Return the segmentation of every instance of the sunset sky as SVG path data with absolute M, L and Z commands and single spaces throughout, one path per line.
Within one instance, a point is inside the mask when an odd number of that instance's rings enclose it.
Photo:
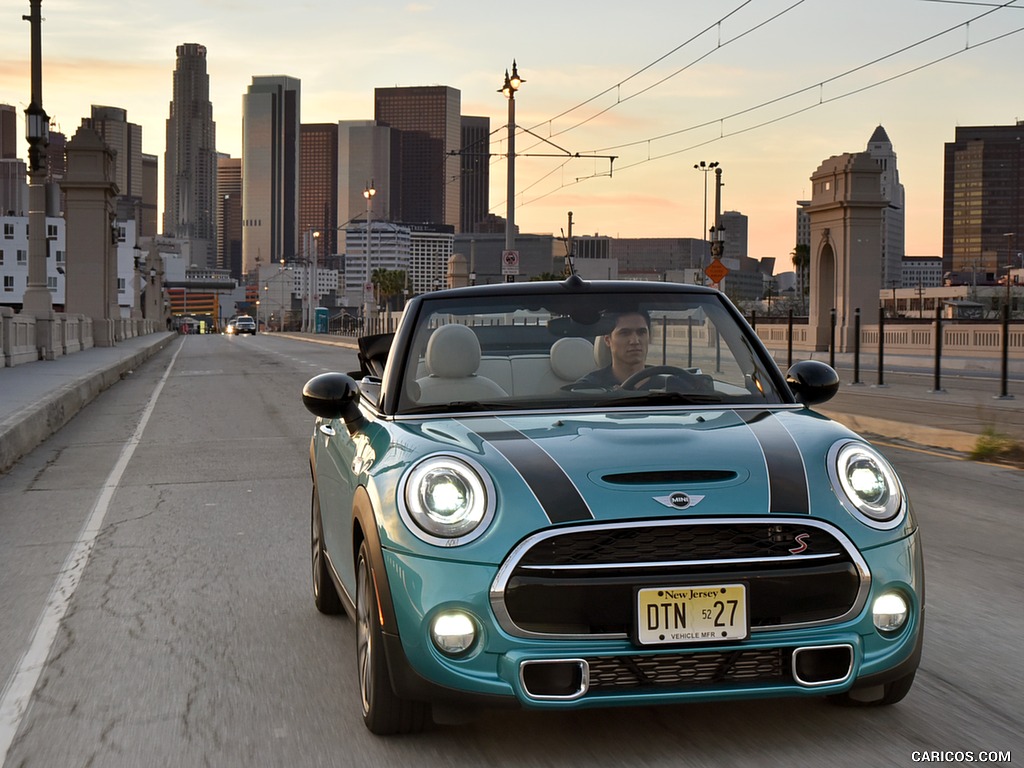
M 159 156 L 161 174 L 176 45 L 188 42 L 206 45 L 218 151 L 240 156 L 242 96 L 254 75 L 288 75 L 301 79 L 301 122 L 372 119 L 374 87 L 446 84 L 461 91 L 462 114 L 491 117 L 493 153 L 505 152 L 507 103 L 498 90 L 514 58 L 525 81 L 516 99 L 517 125 L 531 133 L 517 138 L 516 220 L 522 232 L 561 233 L 572 210 L 576 235 L 702 237 L 704 228 L 704 175 L 692 167 L 701 160 L 719 162 L 723 170 L 723 207 L 749 216 L 749 256 L 777 256 L 784 271 L 795 242 L 795 201 L 809 196 L 809 177 L 824 159 L 840 153 L 863 151 L 876 125 L 883 125 L 894 145 L 907 203 L 907 255 L 941 255 L 943 144 L 953 140 L 956 125 L 1009 125 L 1024 117 L 1024 1 L 938 0 L 637 0 L 633 2 L 524 0 L 504 5 L 465 0 L 342 2 L 335 0 L 142 0 L 132 3 L 103 0 L 42 0 L 43 106 L 64 133 L 72 137 L 93 103 L 121 107 L 143 128 L 143 151 Z M 0 0 L 0 101 L 24 109 L 30 98 L 29 0 Z M 506 159 L 492 158 L 491 211 L 505 216 Z M 608 159 L 527 156 L 562 152 L 616 156 L 610 177 Z

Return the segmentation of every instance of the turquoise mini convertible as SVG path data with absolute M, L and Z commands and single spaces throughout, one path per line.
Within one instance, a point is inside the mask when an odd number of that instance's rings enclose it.
M 502 284 L 436 291 L 411 299 L 394 335 L 360 338 L 360 372 L 318 374 L 303 388 L 303 403 L 316 418 L 310 446 L 313 598 L 321 613 L 347 612 L 355 621 L 359 693 L 365 725 L 377 735 L 416 731 L 431 718 L 451 723 L 459 713 L 494 706 L 558 709 L 809 695 L 849 705 L 888 705 L 903 699 L 913 684 L 923 640 L 924 574 L 918 529 L 901 481 L 883 455 L 860 436 L 810 409 L 838 391 L 838 375 L 826 364 L 806 359 L 784 374 L 725 295 L 706 287 L 647 282 L 588 282 L 574 276 L 562 281 Z

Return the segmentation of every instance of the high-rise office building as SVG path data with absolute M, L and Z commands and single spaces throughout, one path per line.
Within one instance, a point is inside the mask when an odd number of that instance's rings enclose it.
M 955 141 L 945 144 L 943 213 L 943 271 L 973 273 L 979 282 L 989 274 L 994 278 L 1016 259 L 1016 253 L 1024 250 L 1024 121 L 1018 121 L 1013 126 L 958 126 L 955 131 Z
M 300 177 L 302 181 L 299 197 L 298 220 L 299 233 L 318 231 L 322 234 L 318 239 L 318 256 L 321 264 L 335 269 L 334 258 L 338 253 L 338 231 L 339 127 L 337 123 L 301 124 L 300 161 Z
M 206 62 L 207 48 L 194 42 L 176 46 L 176 65 L 173 75 L 173 94 L 166 126 L 166 136 L 163 235 L 192 241 L 193 260 L 207 267 L 215 266 L 216 259 L 216 148 L 215 131 Z
M 218 155 L 217 163 L 217 268 L 229 270 L 231 277 L 241 281 L 242 274 L 242 164 L 240 158 L 233 158 L 226 155 Z
M 370 187 L 374 190 L 370 212 L 373 220 L 382 221 L 392 219 L 390 206 L 392 169 L 392 128 L 377 125 L 373 120 L 356 121 L 341 121 L 338 125 L 338 216 L 339 226 L 344 227 L 346 223 L 365 218 L 367 207 L 367 200 L 363 193 Z
M 118 188 L 118 196 L 122 198 L 133 197 L 141 199 L 143 195 L 142 138 L 142 126 L 127 121 L 127 110 L 118 107 L 93 105 L 91 109 L 91 117 L 82 119 L 82 125 L 93 129 L 114 153 L 114 181 Z
M 19 137 L 18 126 L 18 117 L 16 108 L 12 105 L 0 104 L 0 159 L 7 160 L 18 158 L 17 150 Z
M 159 181 L 158 177 L 159 167 L 159 161 L 156 155 L 143 153 L 142 157 L 143 179 L 143 199 L 141 207 L 141 218 L 138 228 L 138 235 L 144 237 L 153 237 L 159 234 L 157 205 Z
M 243 225 L 242 236 L 242 271 L 248 273 L 261 264 L 294 259 L 298 252 L 299 236 L 298 217 L 300 152 L 300 80 L 286 76 L 255 76 L 243 99 L 242 184 Z
M 375 88 L 375 119 L 377 124 L 393 128 L 392 183 L 389 203 L 391 220 L 412 223 L 448 224 L 456 228 L 460 227 L 461 177 L 461 93 L 456 89 L 445 86 Z
M 485 221 L 489 212 L 490 122 L 489 117 L 463 116 L 461 120 L 461 189 L 460 232 L 474 232 L 478 224 Z
M 880 124 L 870 137 L 867 147 L 867 153 L 881 166 L 881 194 L 888 204 L 882 211 L 881 253 L 881 284 L 883 288 L 902 287 L 902 264 L 905 253 L 905 190 L 900 182 L 895 153 L 891 142 L 884 128 Z
M 720 225 L 724 230 L 721 234 L 723 242 L 722 258 L 741 259 L 748 256 L 748 217 L 737 211 L 723 211 L 720 216 Z

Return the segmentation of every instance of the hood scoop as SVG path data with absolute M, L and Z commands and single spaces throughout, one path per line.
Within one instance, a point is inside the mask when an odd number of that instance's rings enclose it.
M 701 484 L 734 481 L 737 477 L 737 473 L 729 470 L 653 470 L 647 471 L 607 474 L 602 476 L 602 480 L 610 484 L 623 485 L 662 485 Z

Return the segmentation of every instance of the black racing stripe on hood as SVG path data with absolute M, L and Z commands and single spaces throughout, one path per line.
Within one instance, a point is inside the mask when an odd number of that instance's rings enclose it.
M 594 519 L 593 514 L 577 488 L 562 468 L 554 459 L 529 437 L 495 417 L 487 417 L 480 419 L 466 419 L 461 422 L 501 453 L 517 471 L 534 494 L 552 524 L 590 520 Z
M 737 415 L 748 425 L 758 441 L 766 462 L 769 485 L 769 513 L 810 514 L 809 492 L 803 458 L 793 437 L 775 415 L 768 411 L 736 411 Z

